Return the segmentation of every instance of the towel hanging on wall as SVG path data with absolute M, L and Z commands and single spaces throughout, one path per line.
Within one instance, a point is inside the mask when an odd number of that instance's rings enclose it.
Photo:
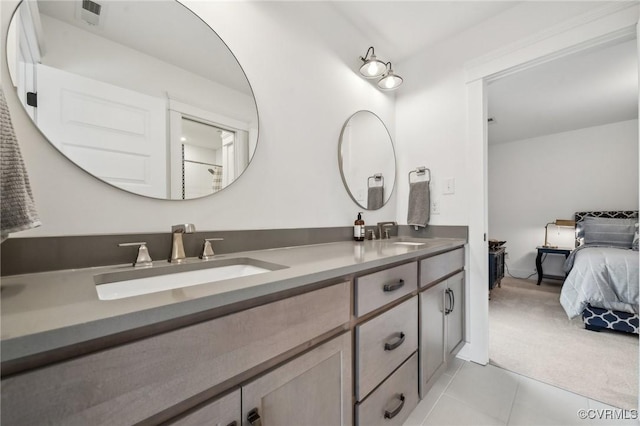
M 431 178 L 430 170 L 424 167 L 420 167 L 415 170 L 409 172 L 409 183 L 410 187 L 408 207 L 407 224 L 417 227 L 426 227 L 430 218 L 430 190 L 429 186 Z M 414 172 L 418 175 L 424 175 L 427 170 L 429 174 L 428 180 L 423 181 L 411 182 L 411 176 Z
M 0 199 L 0 242 L 5 241 L 11 233 L 34 228 L 41 225 L 35 206 L 27 174 L 13 127 L 3 90 L 0 87 L 0 154 L 1 158 Z
M 384 205 L 384 178 L 381 172 L 369 177 L 367 181 L 368 190 L 367 199 L 367 210 L 376 210 L 380 208 Z M 379 186 L 374 184 L 379 183 Z
M 367 203 L 367 210 L 376 210 L 382 207 L 384 203 L 384 187 L 380 186 L 377 186 L 368 188 Z

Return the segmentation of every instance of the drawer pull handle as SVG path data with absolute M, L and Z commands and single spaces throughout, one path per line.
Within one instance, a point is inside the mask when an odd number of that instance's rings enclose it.
M 386 419 L 390 419 L 394 418 L 397 414 L 399 414 L 403 407 L 405 402 L 405 398 L 404 394 L 400 394 L 398 398 L 401 401 L 399 405 L 394 410 L 390 411 L 385 410 L 384 417 Z
M 247 420 L 251 426 L 261 426 L 261 419 L 257 408 L 255 408 L 249 412 L 247 416 Z
M 405 338 L 405 334 L 402 332 L 400 332 L 400 335 L 398 340 L 393 343 L 385 343 L 384 348 L 385 351 L 391 351 L 396 349 L 397 348 L 404 342 Z
M 405 283 L 403 279 L 400 279 L 397 283 L 389 284 L 385 284 L 383 287 L 383 291 L 386 292 L 391 292 L 396 290 L 404 286 Z

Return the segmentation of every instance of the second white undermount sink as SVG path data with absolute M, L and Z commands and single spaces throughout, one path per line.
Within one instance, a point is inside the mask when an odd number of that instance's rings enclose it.
M 269 272 L 286 267 L 253 259 L 243 258 L 225 260 L 217 262 L 197 263 L 167 266 L 129 271 L 107 273 L 94 276 L 99 300 L 112 300 L 176 289 Z

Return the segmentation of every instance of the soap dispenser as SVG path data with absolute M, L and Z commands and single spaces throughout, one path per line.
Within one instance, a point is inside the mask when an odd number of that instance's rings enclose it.
M 362 218 L 362 212 L 359 212 L 357 218 L 354 223 L 354 240 L 357 241 L 364 241 L 365 237 L 365 223 L 363 219 Z

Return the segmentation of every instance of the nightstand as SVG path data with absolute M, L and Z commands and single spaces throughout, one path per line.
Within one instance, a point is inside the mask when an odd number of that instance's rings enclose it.
M 573 249 L 571 248 L 549 247 L 539 246 L 537 247 L 536 268 L 538 276 L 537 285 L 541 285 L 540 284 L 543 278 L 555 279 L 564 281 L 566 275 L 562 276 L 556 275 L 546 275 L 543 273 L 542 262 L 542 254 L 560 255 L 564 255 L 565 259 L 568 257 Z

